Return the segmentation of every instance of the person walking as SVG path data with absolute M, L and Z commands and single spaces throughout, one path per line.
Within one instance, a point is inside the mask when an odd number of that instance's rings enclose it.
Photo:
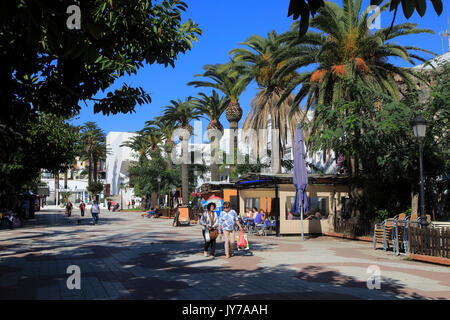
M 230 258 L 233 254 L 235 238 L 234 226 L 237 224 L 240 231 L 242 231 L 242 227 L 238 219 L 237 215 L 235 211 L 231 209 L 231 205 L 230 202 L 224 202 L 223 210 L 220 214 L 219 225 L 219 229 L 221 233 L 223 231 L 224 240 L 225 240 L 224 246 L 225 248 L 225 254 L 226 258 Z
M 79 206 L 81 215 L 83 218 L 85 211 L 85 203 L 82 201 L 81 200 L 80 206 Z
M 94 200 L 91 209 L 91 213 L 93 220 L 91 224 L 95 225 L 96 224 L 98 223 L 99 217 L 100 209 L 96 201 L 97 200 Z
M 73 206 L 71 202 L 69 201 L 71 200 L 67 200 L 66 209 L 68 217 L 72 216 L 71 215 L 72 208 Z
M 207 257 L 208 255 L 208 250 L 210 246 L 211 248 L 210 255 L 213 259 L 215 255 L 216 239 L 218 234 L 217 232 L 217 228 L 219 225 L 219 220 L 215 211 L 216 205 L 213 203 L 208 203 L 206 210 L 202 214 L 200 221 L 200 223 L 202 226 L 202 234 L 205 242 L 204 247 L 204 256 Z

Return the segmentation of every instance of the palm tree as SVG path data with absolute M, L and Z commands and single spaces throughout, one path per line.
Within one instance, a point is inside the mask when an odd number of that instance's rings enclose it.
M 166 119 L 162 117 L 155 117 L 154 119 L 146 122 L 146 127 L 151 127 L 158 131 L 161 135 L 161 139 L 163 143 L 162 147 L 168 156 L 167 162 L 170 170 L 172 167 L 172 151 L 175 144 L 172 138 L 174 132 L 176 128 L 175 125 L 175 121 L 170 119 Z
M 160 146 L 162 136 L 160 132 L 155 128 L 146 126 L 141 130 L 137 132 L 137 135 L 132 137 L 128 140 L 121 144 L 121 147 L 125 146 L 130 148 L 139 154 L 139 162 L 142 163 L 146 160 L 149 152 L 158 150 Z
M 243 48 L 238 48 L 229 52 L 234 61 L 242 61 L 249 65 L 248 70 L 258 85 L 259 91 L 251 103 L 251 109 L 246 118 L 243 125 L 243 129 L 252 129 L 257 130 L 262 128 L 266 128 L 270 118 L 272 129 L 276 129 L 280 130 L 279 141 L 281 148 L 281 153 L 272 151 L 273 160 L 272 165 L 275 173 L 279 173 L 281 169 L 280 164 L 280 158 L 287 143 L 288 129 L 293 137 L 296 124 L 300 121 L 301 109 L 291 107 L 295 96 L 291 93 L 283 102 L 279 104 L 280 99 L 284 92 L 288 83 L 298 74 L 294 71 L 282 77 L 278 78 L 273 76 L 286 62 L 286 60 L 274 63 L 275 54 L 285 47 L 285 41 L 274 31 L 268 33 L 267 38 L 262 37 L 257 35 L 253 35 L 239 45 L 244 45 L 251 49 Z M 263 142 L 267 145 L 267 136 Z
M 98 162 L 102 160 L 106 160 L 107 151 L 106 144 L 106 136 L 104 132 L 99 128 L 95 122 L 86 122 L 81 129 L 81 147 L 82 159 L 90 161 L 89 162 L 88 181 L 90 182 L 95 181 L 96 182 L 98 178 Z
M 161 118 L 166 121 L 173 121 L 173 122 L 177 128 L 186 130 L 189 134 L 189 138 L 193 131 L 193 127 L 188 123 L 192 120 L 198 120 L 200 117 L 199 112 L 195 110 L 193 102 L 190 96 L 186 101 L 181 101 L 179 98 L 177 101 L 171 100 L 171 105 L 166 106 L 162 117 Z M 182 154 L 183 159 L 182 168 L 182 201 L 185 206 L 189 203 L 189 165 L 186 160 L 189 155 Z M 180 135 L 180 140 L 184 145 L 182 150 L 188 150 L 188 145 L 189 139 L 184 139 Z
M 219 181 L 219 164 L 214 161 L 217 152 L 219 152 L 219 141 L 213 133 L 214 131 L 218 131 L 223 135 L 224 130 L 223 126 L 220 121 L 220 116 L 224 113 L 226 109 L 229 104 L 229 98 L 225 96 L 219 97 L 218 93 L 214 90 L 212 90 L 212 94 L 209 96 L 203 93 L 199 93 L 200 98 L 194 98 L 194 104 L 199 113 L 201 113 L 207 117 L 211 121 L 208 125 L 207 130 L 208 137 L 212 143 L 211 162 L 211 181 Z
M 154 127 L 146 126 L 141 130 L 137 132 L 137 135 L 124 142 L 121 146 L 125 146 L 129 147 L 133 150 L 139 154 L 138 162 L 142 167 L 152 152 L 159 151 L 162 140 L 162 135 L 160 131 Z M 155 207 L 157 203 L 160 195 L 155 192 L 151 192 L 151 203 L 152 207 Z
M 422 33 L 435 33 L 430 29 L 416 29 L 417 24 L 405 23 L 394 26 L 389 33 L 389 28 L 382 28 L 371 33 L 368 26 L 368 10 L 361 12 L 361 6 L 362 0 L 342 0 L 343 6 L 327 1 L 324 7 L 319 9 L 318 13 L 310 22 L 311 27 L 316 28 L 320 32 L 309 32 L 302 38 L 298 38 L 298 22 L 293 24 L 290 32 L 286 33 L 283 38 L 288 44 L 286 48 L 282 48 L 277 54 L 276 62 L 287 61 L 277 72 L 275 77 L 282 78 L 301 68 L 313 67 L 313 70 L 300 73 L 290 81 L 281 99 L 279 104 L 292 93 L 295 88 L 300 87 L 293 102 L 293 109 L 306 97 L 306 112 L 316 103 L 332 106 L 334 102 L 343 99 L 352 100 L 344 82 L 348 79 L 361 80 L 369 86 L 396 99 L 401 99 L 400 89 L 395 79 L 402 79 L 410 90 L 415 87 L 414 78 L 419 76 L 412 70 L 395 66 L 388 62 L 389 58 L 396 57 L 414 65 L 414 59 L 421 61 L 426 60 L 411 51 L 421 51 L 433 54 L 432 52 L 413 46 L 403 46 L 390 41 L 401 36 Z M 381 9 L 382 13 L 390 4 L 386 3 Z
M 389 58 L 399 58 L 414 65 L 414 60 L 426 61 L 413 51 L 432 52 L 413 46 L 403 46 L 391 41 L 401 36 L 422 33 L 435 33 L 431 30 L 425 29 L 418 29 L 416 24 L 404 23 L 392 27 L 384 28 L 371 32 L 367 23 L 369 9 L 361 12 L 362 0 L 342 0 L 342 7 L 333 2 L 325 1 L 325 6 L 319 9 L 317 14 L 310 22 L 310 26 L 319 32 L 308 32 L 302 38 L 297 37 L 298 23 L 294 23 L 291 31 L 282 36 L 288 45 L 277 53 L 276 62 L 287 61 L 274 76 L 281 79 L 296 70 L 304 70 L 291 80 L 280 100 L 279 104 L 299 86 L 298 91 L 293 102 L 294 109 L 306 98 L 305 114 L 316 103 L 334 108 L 336 102 L 344 100 L 349 101 L 354 101 L 355 97 L 350 88 L 350 83 L 354 82 L 363 83 L 371 89 L 386 95 L 396 100 L 401 100 L 401 92 L 399 80 L 403 81 L 409 91 L 416 87 L 414 79 L 421 77 L 410 69 L 397 67 L 389 62 Z M 356 156 L 350 159 L 349 169 L 352 180 L 356 182 L 362 167 L 361 162 Z M 362 198 L 363 190 L 358 188 L 357 183 L 352 183 L 350 193 L 355 202 Z M 374 108 L 381 108 L 381 102 L 374 100 Z M 309 134 L 315 134 L 319 128 L 311 127 Z M 389 2 L 380 8 L 381 12 L 385 11 L 390 4 Z M 314 119 L 320 119 L 323 115 L 314 112 Z M 364 134 L 358 130 L 355 135 Z
M 242 110 L 239 103 L 239 98 L 249 84 L 252 80 L 252 78 L 247 70 L 247 66 L 242 63 L 231 62 L 224 64 L 206 65 L 202 68 L 206 71 L 202 74 L 194 75 L 212 79 L 209 81 L 192 81 L 187 84 L 197 87 L 208 87 L 216 89 L 220 91 L 229 98 L 230 101 L 225 111 L 226 117 L 229 122 L 231 132 L 235 132 L 234 137 L 234 148 L 238 150 L 238 144 L 236 131 L 238 128 L 238 124 L 242 116 Z M 234 149 L 231 149 L 231 140 L 230 142 L 230 154 L 234 154 Z

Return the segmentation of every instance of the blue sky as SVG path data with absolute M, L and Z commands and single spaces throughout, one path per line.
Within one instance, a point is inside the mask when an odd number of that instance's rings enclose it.
M 245 41 L 251 34 L 265 35 L 272 30 L 282 33 L 287 30 L 293 21 L 287 15 L 289 0 L 185 0 L 189 7 L 182 18 L 192 18 L 204 32 L 192 49 L 183 55 L 179 55 L 174 67 L 165 68 L 159 65 L 146 66 L 138 71 L 137 75 L 126 76 L 118 80 L 107 92 L 121 86 L 124 82 L 132 86 L 140 86 L 151 95 L 152 100 L 151 104 L 136 107 L 135 113 L 106 116 L 93 113 L 93 104 L 88 102 L 86 107 L 83 103 L 81 113 L 71 122 L 75 125 L 80 125 L 88 121 L 95 121 L 107 133 L 111 131 L 136 131 L 142 129 L 147 121 L 161 114 L 164 107 L 168 105 L 170 100 L 183 99 L 188 96 L 195 96 L 198 92 L 209 91 L 205 89 L 196 89 L 185 84 L 194 79 L 194 74 L 202 73 L 202 66 L 206 64 L 224 63 L 228 61 L 228 54 L 231 49 L 238 47 L 238 43 Z M 442 55 L 442 43 L 438 33 L 447 29 L 447 20 L 448 0 L 443 0 L 444 11 L 439 18 L 435 12 L 429 1 L 427 1 L 427 11 L 423 19 L 415 12 L 408 22 L 417 23 L 419 28 L 425 28 L 435 30 L 435 35 L 421 34 L 398 38 L 396 42 L 406 45 L 411 45 L 423 48 Z M 244 113 L 240 125 L 244 119 L 250 108 L 250 101 L 256 95 L 257 87 L 253 82 L 243 94 L 239 100 Z M 388 11 L 381 14 L 381 27 L 389 26 L 392 20 L 393 14 Z M 402 12 L 398 12 L 395 24 L 406 22 Z M 224 114 L 221 119 L 223 126 L 229 128 Z M 393 60 L 392 62 L 401 66 L 409 66 L 401 61 Z M 363 0 L 363 7 L 369 6 L 370 0 Z M 444 49 L 447 50 L 447 39 L 444 39 Z M 99 92 L 98 97 L 103 97 L 104 93 Z M 207 123 L 205 119 L 203 126 L 205 130 Z M 431 55 L 423 54 L 427 59 Z M 342 0 L 335 0 L 340 5 Z

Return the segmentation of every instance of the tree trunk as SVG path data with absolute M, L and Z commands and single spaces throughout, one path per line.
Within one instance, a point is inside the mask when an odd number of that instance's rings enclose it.
M 58 203 L 58 201 L 59 191 L 58 193 L 59 185 L 59 171 L 56 171 L 55 176 L 55 205 L 59 204 Z
M 211 166 L 211 181 L 219 181 L 219 165 L 215 163 L 212 163 Z
M 66 169 L 64 176 L 64 189 L 68 189 L 68 175 L 69 169 Z
M 158 196 L 157 192 L 152 192 L 151 195 L 151 207 L 153 207 L 155 209 L 158 203 L 157 198 L 158 200 Z
M 229 151 L 233 158 L 233 162 L 232 163 L 236 165 L 237 163 L 237 156 L 236 158 L 234 151 L 237 150 L 238 152 L 238 136 L 237 138 L 238 132 L 237 133 L 238 127 L 238 121 L 230 121 L 230 147 Z M 234 137 L 232 138 L 233 144 L 231 144 L 231 137 Z
M 98 179 L 98 159 L 94 158 L 93 159 L 93 179 L 96 183 Z
M 350 158 L 350 165 L 351 175 L 350 186 L 351 208 L 351 214 L 354 218 L 360 216 L 361 212 L 360 207 L 363 196 L 363 190 L 360 186 L 359 167 L 359 163 L 358 158 L 354 156 Z
M 281 157 L 280 138 L 279 129 L 271 128 L 271 135 L 272 133 L 271 142 L 271 160 L 272 172 L 273 174 L 277 174 L 281 173 Z
M 92 180 L 92 158 L 90 154 L 89 158 L 88 169 L 88 182 L 91 182 Z
M 188 205 L 189 203 L 189 164 L 185 163 L 183 163 L 182 166 L 182 201 L 183 205 Z

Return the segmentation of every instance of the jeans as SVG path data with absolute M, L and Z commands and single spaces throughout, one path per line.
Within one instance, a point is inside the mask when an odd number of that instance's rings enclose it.
M 95 224 L 97 224 L 99 219 L 99 217 L 98 213 L 92 212 L 93 222 Z
M 203 230 L 202 232 L 205 242 L 204 247 L 204 251 L 207 252 L 209 247 L 211 247 L 211 252 L 209 253 L 213 256 L 215 255 L 216 239 L 212 240 L 206 243 L 205 232 L 209 232 L 209 230 Z

